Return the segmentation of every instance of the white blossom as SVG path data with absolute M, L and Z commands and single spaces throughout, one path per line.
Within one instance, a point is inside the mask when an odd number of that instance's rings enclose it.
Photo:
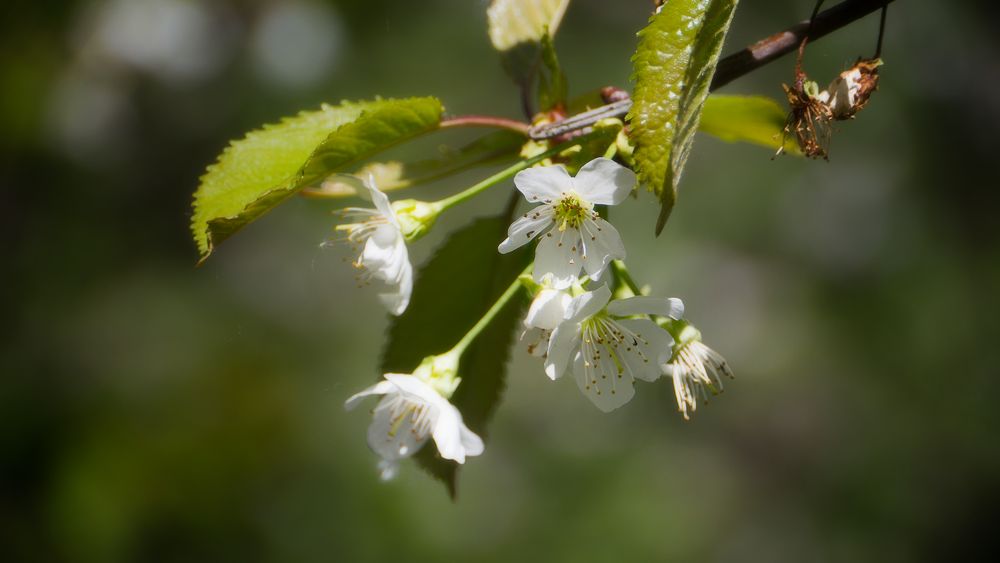
M 349 409 L 354 407 L 364 398 L 373 395 L 381 395 L 381 399 L 373 411 L 373 419 L 367 433 L 368 444 L 381 459 L 378 467 L 384 480 L 395 475 L 399 460 L 412 456 L 432 437 L 442 458 L 464 463 L 466 457 L 480 455 L 484 450 L 484 445 L 480 437 L 466 427 L 458 409 L 447 400 L 431 382 L 415 375 L 390 373 L 384 375 L 384 380 L 350 397 L 344 405 Z
M 636 184 L 636 176 L 632 171 L 606 158 L 597 158 L 584 165 L 573 178 L 562 165 L 531 168 L 519 172 L 514 179 L 515 185 L 530 203 L 542 203 L 514 221 L 509 228 L 507 237 L 497 248 L 502 253 L 511 252 L 537 237 L 542 237 L 536 249 L 533 278 L 540 283 L 549 276 L 554 287 L 558 289 L 568 288 L 579 278 L 582 268 L 593 280 L 597 278 L 611 260 L 625 258 L 626 253 L 619 232 L 593 209 L 595 205 L 616 205 L 627 197 Z
M 405 237 L 398 219 L 389 202 L 388 197 L 375 186 L 373 179 L 370 175 L 368 181 L 360 182 L 367 191 L 359 190 L 361 194 L 367 193 L 375 208 L 364 208 L 350 207 L 343 210 L 344 217 L 349 218 L 352 222 L 336 226 L 336 230 L 346 232 L 346 241 L 354 246 L 359 255 L 352 265 L 360 272 L 357 277 L 359 284 L 367 284 L 373 279 L 383 283 L 388 288 L 379 294 L 380 299 L 393 315 L 401 315 L 407 308 L 412 291 L 413 281 L 413 269 L 409 260 Z
M 684 312 L 681 300 L 639 296 L 609 302 L 612 293 L 605 285 L 597 289 L 574 297 L 568 305 L 563 319 L 552 333 L 545 362 L 545 372 L 552 379 L 556 379 L 568 370 L 572 371 L 579 388 L 600 410 L 608 412 L 626 404 L 634 394 L 634 379 L 652 381 L 661 376 L 661 370 L 657 360 L 672 349 L 673 340 L 669 333 L 648 318 L 620 318 L 648 314 L 678 318 Z

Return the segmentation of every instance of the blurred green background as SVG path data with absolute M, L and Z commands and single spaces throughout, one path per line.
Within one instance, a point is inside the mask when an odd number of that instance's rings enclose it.
M 201 172 L 229 140 L 264 122 L 327 102 L 383 96 L 438 95 L 452 112 L 519 116 L 519 101 L 485 35 L 485 1 L 47 0 L 7 0 L 0 28 L 0 239 L 4 241 L 0 405 L 0 560 L 81 562 L 156 561 L 862 561 L 973 560 L 991 536 L 1000 489 L 998 440 L 1000 233 L 993 158 L 1000 113 L 996 4 L 895 2 L 889 12 L 882 87 L 858 120 L 838 126 L 830 163 L 771 157 L 766 149 L 699 138 L 674 213 L 663 237 L 651 237 L 657 208 L 648 194 L 614 212 L 637 277 L 660 294 L 684 298 L 689 316 L 736 369 L 737 379 L 687 424 L 679 417 L 668 383 L 643 384 L 631 405 L 605 416 L 586 401 L 569 378 L 552 384 L 519 346 L 484 455 L 462 468 L 458 503 L 411 463 L 393 483 L 379 483 L 365 439 L 366 413 L 343 411 L 343 399 L 374 380 L 387 320 L 372 291 L 357 290 L 339 251 L 320 248 L 332 225 L 331 203 L 294 199 L 227 242 L 199 270 L 188 230 L 190 198 Z M 629 58 L 651 2 L 575 0 L 556 41 L 573 93 L 629 80 Z M 878 17 L 870 17 L 809 47 L 806 70 L 823 83 L 874 47 Z M 809 15 L 811 1 L 742 2 L 726 49 L 727 53 Z M 504 203 L 502 189 L 451 215 L 411 252 L 422 263 L 449 230 Z M 781 97 L 794 62 L 788 57 L 723 90 Z M 414 191 L 418 198 L 455 191 L 487 170 Z M 451 132 L 431 138 L 424 149 L 470 137 Z

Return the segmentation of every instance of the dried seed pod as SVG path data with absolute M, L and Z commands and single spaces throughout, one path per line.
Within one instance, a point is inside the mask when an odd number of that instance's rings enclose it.
M 879 73 L 879 67 L 884 63 L 880 58 L 869 59 L 859 58 L 851 68 L 841 73 L 830 85 L 827 89 L 828 99 L 827 103 L 834 119 L 839 120 L 853 119 L 858 112 L 865 107 L 871 96 L 878 89 Z
M 831 82 L 827 89 L 820 92 L 816 83 L 808 79 L 802 67 L 805 48 L 815 19 L 824 1 L 818 0 L 811 17 L 805 36 L 800 43 L 795 68 L 795 79 L 792 87 L 783 84 L 790 108 L 783 132 L 783 143 L 775 155 L 783 153 L 784 143 L 789 134 L 794 134 L 803 154 L 808 157 L 828 159 L 829 146 L 832 135 L 831 122 L 853 119 L 858 112 L 865 107 L 871 96 L 878 88 L 879 68 L 883 63 L 880 57 L 885 27 L 886 7 L 882 9 L 876 52 L 872 58 L 859 58 L 851 68 L 843 72 Z

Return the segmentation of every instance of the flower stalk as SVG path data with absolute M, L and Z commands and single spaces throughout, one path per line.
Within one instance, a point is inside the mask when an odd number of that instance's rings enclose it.
M 529 264 L 522 274 L 519 274 L 511 284 L 483 316 L 455 345 L 447 354 L 453 354 L 457 356 L 461 356 L 478 335 L 489 325 L 521 288 L 523 284 L 522 280 L 522 276 L 530 271 L 533 266 Z
M 622 260 L 614 260 L 612 263 L 612 270 L 617 280 L 626 288 L 631 292 L 631 296 L 640 296 L 646 294 L 637 284 L 632 277 L 625 264 Z
M 585 135 L 561 144 L 543 152 L 521 161 L 491 176 L 463 191 L 432 203 L 438 213 L 442 212 L 477 195 L 489 188 L 513 177 L 519 172 L 547 159 L 557 155 L 573 147 L 581 145 L 589 139 L 591 135 Z

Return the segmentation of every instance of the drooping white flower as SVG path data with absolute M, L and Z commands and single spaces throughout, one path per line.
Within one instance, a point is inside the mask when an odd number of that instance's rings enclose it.
M 640 296 L 609 302 L 612 293 L 605 285 L 595 290 L 574 297 L 567 307 L 563 320 L 552 333 L 545 362 L 545 372 L 552 379 L 558 378 L 567 370 L 571 370 L 581 391 L 602 411 L 609 412 L 627 403 L 634 394 L 634 379 L 652 381 L 660 377 L 661 373 L 657 360 L 672 348 L 673 340 L 669 333 L 648 318 L 620 318 L 648 314 L 678 318 L 684 312 L 681 300 Z
M 359 272 L 357 278 L 360 284 L 367 284 L 372 278 L 385 284 L 388 289 L 379 294 L 380 299 L 393 315 L 401 315 L 407 308 L 412 291 L 413 281 L 413 269 L 409 260 L 405 237 L 398 219 L 389 202 L 388 197 L 375 186 L 373 179 L 370 175 L 368 181 L 353 180 L 365 189 L 359 189 L 359 193 L 368 195 L 373 203 L 375 208 L 348 207 L 342 211 L 345 218 L 349 218 L 352 222 L 336 226 L 336 230 L 346 232 L 346 241 L 354 245 L 359 254 L 353 265 Z
M 519 172 L 514 179 L 515 185 L 530 203 L 542 203 L 513 222 L 508 231 L 508 236 L 497 248 L 502 253 L 508 253 L 522 246 L 538 236 L 542 236 L 536 250 L 533 275 L 535 281 L 541 283 L 549 274 L 553 286 L 558 289 L 568 288 L 579 278 L 582 269 L 595 280 L 612 259 L 625 259 L 626 252 L 618 231 L 594 211 L 595 204 L 616 205 L 627 197 L 636 184 L 636 176 L 632 171 L 606 158 L 597 158 L 584 165 L 573 178 L 562 165 L 531 168 Z
M 373 395 L 382 395 L 381 399 L 373 411 L 373 420 L 367 432 L 368 443 L 372 450 L 380 456 L 379 470 L 384 480 L 395 475 L 398 461 L 415 454 L 432 437 L 441 456 L 464 464 L 466 457 L 480 455 L 484 450 L 484 445 L 480 437 L 466 427 L 458 410 L 428 381 L 416 375 L 388 373 L 384 375 L 384 380 L 350 397 L 345 404 L 347 409 L 353 408 L 364 398 Z
M 675 335 L 675 344 L 671 352 L 662 356 L 660 360 L 660 366 L 663 373 L 672 378 L 676 401 L 679 409 L 685 420 L 689 420 L 689 411 L 694 414 L 699 400 L 707 402 L 709 395 L 719 394 L 723 389 L 722 376 L 734 377 L 733 373 L 725 359 L 719 354 L 702 342 L 700 331 L 686 321 L 678 321 L 669 327 Z
M 547 352 L 549 340 L 552 332 L 564 318 L 566 309 L 571 301 L 571 297 L 567 292 L 546 287 L 542 287 L 538 292 L 532 302 L 524 320 L 525 329 L 520 339 L 528 341 L 528 352 L 534 356 L 544 356 Z

